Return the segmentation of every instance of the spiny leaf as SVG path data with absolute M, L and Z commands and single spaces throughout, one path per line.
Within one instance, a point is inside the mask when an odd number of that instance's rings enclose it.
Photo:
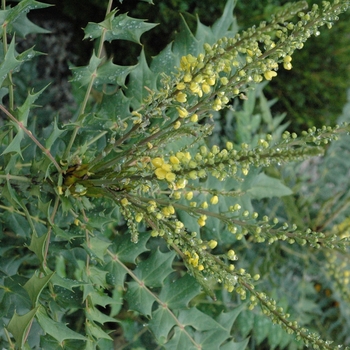
M 157 90 L 157 83 L 158 75 L 151 71 L 147 63 L 145 55 L 144 50 L 142 50 L 139 58 L 139 62 L 136 68 L 130 73 L 130 77 L 126 92 L 126 96 L 130 98 L 131 106 L 135 109 L 139 108 L 143 102 L 145 98 L 149 95 L 148 89 L 155 91 Z
M 100 311 L 94 307 L 90 307 L 86 309 L 86 317 L 91 321 L 97 322 L 101 324 L 103 324 L 107 322 L 117 322 L 117 320 L 109 316 L 104 314 Z
M 114 85 L 125 86 L 125 82 L 127 75 L 137 66 L 120 66 L 113 63 L 112 60 L 108 60 L 107 62 L 98 67 L 95 81 L 94 82 L 94 87 L 96 88 L 100 87 L 104 84 Z
M 172 267 L 172 262 L 176 254 L 172 251 L 165 253 L 160 252 L 158 248 L 149 258 L 145 260 L 140 262 L 134 272 L 137 277 L 149 287 L 159 287 L 163 284 L 163 280 L 173 271 Z
M 13 152 L 17 153 L 23 158 L 22 154 L 21 143 L 24 137 L 24 133 L 23 129 L 19 129 L 16 135 L 11 142 L 2 153 L 2 155 Z
M 194 297 L 200 293 L 201 288 L 197 281 L 190 275 L 186 274 L 182 278 L 178 279 L 173 282 L 170 277 L 166 279 L 164 286 L 160 292 L 159 297 L 169 308 L 174 309 L 178 309 L 187 307 L 188 302 Z
M 96 56 L 94 52 L 93 52 L 88 66 L 71 68 L 71 69 L 73 73 L 73 77 L 70 82 L 78 82 L 80 83 L 80 87 L 82 87 L 90 83 L 92 76 L 97 74 L 97 68 L 103 60 Z
M 97 339 L 105 339 L 112 340 L 112 338 L 98 326 L 92 322 L 87 321 L 85 325 L 87 329 L 88 334 L 89 333 Z M 91 349 L 95 349 L 95 345 L 91 344 L 92 345 Z
M 36 315 L 38 321 L 43 330 L 54 338 L 61 343 L 65 340 L 68 339 L 86 340 L 86 337 L 70 329 L 61 322 L 57 322 L 48 317 L 41 306 Z
M 84 242 L 82 245 L 89 253 L 92 257 L 96 257 L 103 262 L 104 261 L 104 257 L 108 248 L 111 244 L 111 243 L 105 240 L 103 240 L 95 236 L 90 238 L 89 242 Z
M 137 19 L 127 16 L 127 14 L 122 14 L 116 17 L 116 9 L 108 14 L 106 18 L 103 22 L 97 23 L 89 23 L 85 29 L 85 34 L 84 39 L 95 39 L 101 36 L 104 31 L 105 35 L 104 40 L 110 42 L 113 40 L 126 40 L 134 42 L 140 44 L 140 38 L 143 33 L 151 29 L 158 24 L 145 23 L 145 21 L 141 19 Z
M 126 263 L 135 263 L 135 259 L 142 253 L 148 251 L 148 248 L 146 248 L 146 244 L 150 237 L 150 235 L 146 233 L 140 233 L 138 243 L 136 244 L 131 242 L 131 238 L 129 234 L 123 235 L 119 235 L 114 238 L 114 245 L 115 252 L 121 262 Z
M 128 303 L 130 309 L 141 313 L 146 316 L 150 316 L 151 314 L 153 304 L 155 300 L 155 296 L 146 288 L 145 288 L 144 284 L 140 284 L 132 281 L 128 283 L 128 287 L 127 291 L 125 295 L 125 299 Z
M 18 107 L 16 111 L 16 115 L 19 122 L 23 122 L 22 123 L 25 127 L 27 126 L 27 122 L 30 110 L 37 99 L 42 93 L 46 88 L 45 86 L 43 89 L 38 92 L 33 94 L 29 93 L 25 101 L 22 105 L 23 106 Z
M 37 308 L 33 309 L 24 315 L 20 316 L 15 312 L 8 325 L 7 328 L 12 334 L 14 337 L 16 341 L 17 347 L 18 348 L 22 349 L 24 342 L 24 338 L 29 326 L 30 326 L 36 313 L 39 307 L 35 307 Z
M 15 46 L 15 38 L 13 38 L 9 46 L 3 61 L 0 66 L 0 86 L 2 86 L 4 81 L 7 76 L 8 72 L 9 73 L 19 66 L 20 66 L 21 62 L 20 61 L 16 59 Z
M 43 262 L 44 257 L 45 243 L 46 245 L 47 235 L 49 234 L 45 234 L 39 237 L 38 238 L 37 234 L 33 234 L 32 236 L 30 245 L 28 246 L 28 250 L 29 249 L 35 253 L 38 258 L 40 262 Z
M 43 3 L 33 0 L 23 0 L 19 2 L 20 3 L 8 11 L 8 13 L 6 17 L 6 21 L 10 23 L 12 23 L 17 20 L 20 15 L 25 14 L 32 10 L 37 9 L 44 8 L 52 6 L 53 5 Z
M 32 300 L 33 306 L 36 306 L 38 302 L 39 297 L 42 291 L 45 287 L 52 277 L 54 273 L 49 274 L 41 278 L 37 276 L 37 273 L 34 273 L 34 274 L 26 283 L 23 287 L 28 293 L 28 294 Z
M 168 335 L 171 329 L 176 325 L 176 321 L 173 316 L 169 311 L 167 307 L 160 305 L 156 311 L 152 313 L 152 318 L 148 325 L 151 330 L 156 338 L 160 343 L 164 343 L 167 341 Z
M 46 139 L 45 144 L 46 149 L 50 149 L 51 147 L 57 139 L 61 137 L 64 132 L 65 134 L 65 130 L 58 129 L 57 120 L 55 117 L 53 124 L 53 129 L 49 137 Z

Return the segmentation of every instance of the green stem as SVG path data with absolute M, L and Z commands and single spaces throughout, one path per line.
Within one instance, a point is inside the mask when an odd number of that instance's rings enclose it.
M 8 174 L 4 175 L 0 174 L 0 179 L 3 179 L 7 181 L 16 181 L 28 183 L 31 183 L 31 180 L 28 178 L 23 176 L 19 176 Z
M 56 168 L 59 173 L 63 173 L 61 168 L 53 156 L 51 155 L 50 150 L 45 148 L 37 139 L 32 133 L 32 132 L 27 129 L 23 124 L 23 123 L 17 120 L 4 106 L 0 104 L 0 110 L 2 110 L 14 123 L 18 125 L 18 127 L 24 131 L 30 138 L 42 151 L 51 161 Z
M 84 99 L 81 105 L 78 118 L 78 125 L 76 125 L 69 142 L 64 154 L 63 158 L 66 159 L 68 158 L 70 151 L 73 145 L 79 130 L 83 124 L 85 117 L 85 112 L 90 95 L 92 90 L 93 84 L 97 76 L 97 70 L 91 74 L 91 79 L 85 94 Z M 106 29 L 103 29 L 98 48 L 97 55 L 98 58 L 102 58 L 104 40 L 106 33 Z M 109 0 L 106 12 L 106 17 L 110 13 L 113 1 L 114 0 Z

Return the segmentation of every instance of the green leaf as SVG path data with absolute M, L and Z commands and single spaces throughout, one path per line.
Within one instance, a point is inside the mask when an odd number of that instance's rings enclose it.
M 142 49 L 137 67 L 130 73 L 129 82 L 127 86 L 126 95 L 130 100 L 131 105 L 133 109 L 138 109 L 141 105 L 146 97 L 148 97 L 149 93 L 148 89 L 155 91 L 157 90 L 157 83 L 158 75 L 151 71 L 147 63 L 145 55 L 144 50 Z
M 251 198 L 258 199 L 276 197 L 280 197 L 289 195 L 293 194 L 292 190 L 283 184 L 280 179 L 270 177 L 263 173 L 258 174 L 252 182 L 251 187 L 247 191 L 247 192 Z
M 192 350 L 197 350 L 203 348 L 197 343 L 194 344 L 191 340 L 188 335 L 188 331 L 183 328 L 177 327 L 175 327 L 175 330 L 174 335 L 169 342 L 164 345 L 165 349 L 168 350 L 177 350 L 181 349 Z
M 38 304 L 38 300 L 40 295 L 42 291 L 45 287 L 52 277 L 54 273 L 53 272 L 41 278 L 40 279 L 37 275 L 37 271 L 26 283 L 23 287 L 28 293 L 32 301 L 34 307 Z
M 31 326 L 34 317 L 39 307 L 35 307 L 37 308 L 33 309 L 24 315 L 20 316 L 15 312 L 10 321 L 7 327 L 8 331 L 11 332 L 14 337 L 16 341 L 17 347 L 18 348 L 22 349 L 23 345 L 24 345 L 25 339 L 24 339 L 29 327 Z
M 71 68 L 73 75 L 73 79 L 72 77 L 71 82 L 76 82 L 80 83 L 80 87 L 82 87 L 88 84 L 89 84 L 93 77 L 94 76 L 96 76 L 97 72 L 97 68 L 103 60 L 96 56 L 94 52 L 93 52 L 88 66 L 79 67 Z
M 98 326 L 92 322 L 87 321 L 85 325 L 87 329 L 88 334 L 89 333 L 97 339 L 105 339 L 112 340 L 112 338 Z M 95 346 L 93 345 L 94 347 L 92 348 L 95 348 Z
M 46 34 L 50 33 L 50 31 L 43 28 L 42 28 L 29 20 L 26 13 L 23 13 L 18 16 L 18 18 L 12 23 L 12 27 L 10 24 L 10 32 L 14 32 L 20 36 L 24 38 L 29 34 Z M 43 5 L 52 6 L 52 5 L 42 3 Z
M 107 62 L 98 67 L 95 81 L 94 82 L 94 87 L 97 88 L 102 86 L 105 84 L 123 86 L 124 88 L 126 78 L 131 71 L 138 66 L 120 66 L 113 63 L 112 60 L 108 60 Z
M 250 338 L 246 338 L 246 339 L 240 342 L 234 342 L 233 340 L 225 344 L 220 347 L 220 350 L 244 350 L 247 348 Z
M 173 282 L 171 277 L 167 278 L 161 291 L 159 295 L 159 299 L 166 303 L 169 308 L 174 309 L 186 308 L 191 299 L 200 293 L 201 288 L 196 279 L 187 274 L 182 277 L 178 279 Z
M 36 233 L 32 234 L 31 241 L 30 245 L 28 247 L 31 251 L 35 253 L 41 263 L 43 262 L 44 258 L 44 252 L 47 238 L 48 234 L 45 234 L 39 237 L 38 237 Z
M 53 124 L 53 129 L 49 137 L 46 139 L 45 144 L 46 149 L 48 149 L 50 150 L 55 141 L 61 137 L 66 131 L 67 130 L 60 130 L 58 127 L 57 123 L 57 119 L 55 117 Z
M 37 320 L 44 331 L 45 332 L 50 335 L 54 338 L 60 343 L 67 339 L 71 339 L 86 340 L 86 337 L 70 329 L 61 322 L 57 322 L 48 317 L 41 306 L 36 315 Z
M 137 311 L 146 316 L 150 316 L 152 311 L 152 307 L 155 300 L 155 296 L 147 289 L 146 289 L 144 285 L 141 285 L 137 282 L 132 281 L 128 283 L 128 287 L 127 291 L 125 295 L 125 299 L 128 303 L 130 311 L 131 310 Z
M 37 99 L 42 93 L 46 88 L 45 86 L 43 89 L 38 92 L 34 94 L 29 93 L 25 101 L 22 105 L 23 106 L 18 107 L 16 111 L 16 115 L 19 122 L 23 122 L 22 123 L 26 128 L 27 126 L 27 122 L 30 110 Z
M 14 70 L 21 65 L 20 61 L 16 59 L 15 44 L 15 38 L 13 38 L 9 46 L 3 61 L 0 66 L 0 85 L 1 87 L 3 83 L 9 73 Z
M 16 21 L 20 16 L 27 13 L 32 10 L 36 9 L 45 8 L 52 6 L 53 5 L 43 3 L 33 0 L 21 0 L 18 5 L 9 10 L 6 19 L 7 22 L 12 23 Z
M 134 271 L 134 273 L 143 283 L 149 287 L 158 287 L 162 286 L 164 279 L 173 271 L 172 264 L 175 254 L 172 250 L 166 253 L 159 252 L 159 247 L 149 258 L 145 260 L 140 262 L 137 267 Z
M 100 311 L 94 307 L 90 307 L 86 309 L 86 317 L 91 321 L 95 321 L 101 324 L 103 324 L 107 322 L 117 322 L 117 320 L 109 316 L 104 314 Z
M 117 255 L 119 260 L 124 263 L 135 263 L 135 259 L 142 253 L 148 251 L 148 248 L 146 248 L 146 244 L 150 237 L 149 233 L 139 233 L 139 239 L 137 244 L 132 242 L 130 234 L 119 235 L 114 238 L 113 246 L 115 250 L 115 254 Z
M 101 239 L 95 236 L 94 236 L 89 239 L 89 242 L 85 242 L 81 245 L 90 253 L 91 257 L 97 258 L 101 261 L 103 262 L 108 248 L 111 244 L 112 243 L 105 240 L 101 240 Z
M 86 282 L 79 281 L 71 279 L 65 278 L 60 277 L 58 274 L 54 274 L 51 280 L 52 285 L 56 285 L 64 288 L 73 292 L 73 288 L 80 287 L 86 285 Z
M 173 316 L 169 311 L 168 307 L 161 305 L 159 305 L 158 309 L 152 313 L 152 318 L 148 324 L 148 326 L 151 330 L 156 338 L 161 344 L 165 343 L 168 337 L 170 330 L 176 325 L 176 321 Z
M 22 141 L 24 137 L 24 133 L 23 129 L 18 129 L 16 135 L 11 142 L 2 153 L 2 155 L 13 152 L 17 153 L 23 158 L 22 154 L 21 145 L 21 141 Z
M 127 16 L 127 14 L 122 14 L 116 17 L 116 9 L 108 14 L 106 18 L 103 22 L 97 23 L 89 23 L 85 29 L 85 34 L 84 39 L 95 39 L 101 37 L 103 32 L 105 35 L 104 40 L 110 42 L 113 40 L 126 40 L 134 42 L 140 44 L 140 38 L 143 33 L 151 29 L 158 24 L 145 23 L 145 21 L 141 19 L 137 19 Z

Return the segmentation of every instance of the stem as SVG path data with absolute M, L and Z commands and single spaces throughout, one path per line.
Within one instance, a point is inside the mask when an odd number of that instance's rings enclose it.
M 50 150 L 45 148 L 37 139 L 32 133 L 32 132 L 27 129 L 23 124 L 23 123 L 17 120 L 4 106 L 0 104 L 0 110 L 2 110 L 14 123 L 18 125 L 18 127 L 22 129 L 31 139 L 42 151 L 51 161 L 54 165 L 59 173 L 62 173 L 62 170 L 58 163 L 56 162 L 55 158 L 51 155 Z
M 91 74 L 91 79 L 85 94 L 84 99 L 81 105 L 78 118 L 79 124 L 80 125 L 76 125 L 69 142 L 64 154 L 64 159 L 67 159 L 76 137 L 79 130 L 83 124 L 85 117 L 85 111 L 87 106 L 88 100 L 90 96 L 93 85 L 94 82 L 97 76 L 97 71 L 96 71 Z M 106 29 L 104 28 L 101 35 L 98 49 L 97 54 L 97 58 L 102 58 L 103 47 L 105 35 L 106 33 Z M 113 0 L 109 0 L 106 12 L 106 17 L 111 11 Z

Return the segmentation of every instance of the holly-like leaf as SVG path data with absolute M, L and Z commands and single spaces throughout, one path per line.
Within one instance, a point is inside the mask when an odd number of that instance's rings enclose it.
M 105 84 L 123 86 L 124 88 L 127 75 L 137 66 L 120 66 L 113 63 L 112 60 L 108 60 L 107 62 L 98 67 L 95 81 L 94 82 L 94 87 L 97 88 Z
M 31 241 L 30 245 L 28 247 L 31 251 L 35 253 L 41 263 L 42 261 L 43 263 L 45 246 L 46 244 L 47 234 L 41 235 L 43 236 L 38 237 L 37 234 L 32 234 Z
M 85 242 L 81 245 L 86 249 L 84 250 L 88 251 L 91 256 L 97 258 L 103 262 L 104 261 L 104 257 L 106 253 L 108 248 L 111 244 L 111 242 L 106 241 L 95 236 L 90 238 L 89 242 Z
M 160 252 L 158 248 L 149 258 L 145 260 L 140 262 L 137 267 L 134 271 L 135 275 L 146 285 L 149 287 L 158 287 L 162 286 L 164 279 L 173 271 L 172 267 L 172 262 L 176 254 L 172 251 L 165 253 Z
M 133 281 L 128 283 L 128 287 L 127 291 L 125 295 L 125 299 L 128 303 L 130 309 L 141 313 L 146 316 L 150 316 L 152 311 L 152 307 L 155 300 L 155 296 L 142 284 Z
M 200 293 L 201 288 L 197 281 L 190 275 L 187 274 L 173 282 L 171 278 L 167 278 L 163 287 L 159 295 L 159 297 L 169 308 L 174 309 L 179 309 L 187 307 L 188 304 L 191 299 Z
M 126 14 L 122 14 L 118 16 L 115 16 L 117 11 L 115 10 L 108 14 L 106 18 L 103 22 L 97 23 L 89 23 L 85 29 L 85 34 L 84 39 L 95 39 L 101 37 L 104 32 L 104 40 L 110 42 L 113 40 L 126 40 L 134 42 L 140 44 L 140 38 L 143 33 L 151 29 L 158 24 L 146 23 L 145 20 L 132 18 Z
M 19 315 L 15 312 L 9 323 L 7 327 L 8 331 L 11 332 L 16 341 L 17 347 L 17 348 L 22 349 L 25 341 L 25 336 L 27 332 L 28 328 L 29 328 L 38 309 L 38 307 L 36 307 L 36 308 L 23 315 Z
M 25 134 L 24 133 L 23 129 L 18 129 L 16 135 L 10 143 L 2 153 L 2 155 L 5 154 L 13 152 L 18 153 L 23 159 L 21 146 L 21 142 L 23 139 Z
M 65 340 L 68 339 L 86 340 L 86 337 L 68 328 L 67 326 L 60 322 L 57 322 L 48 317 L 45 312 L 41 307 L 36 314 L 36 317 L 40 325 L 45 332 L 50 335 L 54 338 L 61 343 Z
M 176 321 L 172 314 L 170 313 L 168 308 L 164 306 L 160 305 L 156 311 L 152 313 L 152 318 L 148 325 L 151 330 L 156 338 L 160 343 L 165 343 L 168 337 L 170 330 L 176 325 Z
M 256 199 L 268 198 L 275 197 L 280 197 L 290 195 L 293 193 L 291 189 L 284 185 L 279 179 L 270 177 L 263 173 L 261 173 L 255 177 L 251 183 L 251 187 L 247 189 L 247 192 L 251 198 Z
M 26 283 L 23 287 L 28 293 L 32 301 L 34 307 L 35 306 L 36 306 L 38 302 L 39 297 L 42 291 L 45 287 L 52 277 L 54 273 L 51 273 L 41 278 L 36 274 L 38 273 L 34 273 L 34 274 Z
M 47 139 L 46 138 L 45 145 L 46 149 L 51 149 L 51 147 L 57 139 L 59 139 L 65 131 L 65 130 L 58 129 L 57 120 L 55 117 L 53 124 L 53 128 L 51 133 Z
M 158 75 L 149 68 L 145 55 L 144 50 L 142 50 L 139 58 L 139 62 L 137 66 L 130 74 L 129 81 L 126 92 L 126 96 L 130 98 L 131 106 L 135 109 L 139 108 L 143 102 L 145 98 L 149 96 L 149 90 L 156 91 L 157 89 L 157 83 Z
M 16 110 L 16 114 L 18 121 L 20 121 L 26 128 L 30 109 L 31 109 L 34 103 L 46 88 L 45 86 L 43 89 L 38 92 L 34 94 L 29 93 L 24 103 Z
M 97 68 L 103 60 L 96 56 L 94 52 L 93 53 L 90 60 L 90 61 L 88 65 L 83 67 L 77 67 L 71 68 L 73 75 L 73 79 L 72 77 L 71 82 L 76 82 L 80 84 L 80 88 L 90 83 L 91 80 L 94 74 L 96 76 L 97 72 Z
M 130 234 L 123 235 L 119 235 L 114 238 L 113 246 L 115 250 L 115 254 L 117 255 L 119 260 L 124 263 L 135 263 L 135 259 L 142 253 L 148 251 L 148 248 L 146 248 L 146 244 L 150 237 L 150 235 L 146 233 L 139 233 L 139 239 L 137 244 L 133 243 L 131 240 Z
M 97 322 L 101 324 L 103 324 L 107 322 L 117 322 L 117 320 L 109 316 L 104 314 L 100 311 L 94 307 L 90 307 L 86 309 L 86 317 L 91 321 Z

